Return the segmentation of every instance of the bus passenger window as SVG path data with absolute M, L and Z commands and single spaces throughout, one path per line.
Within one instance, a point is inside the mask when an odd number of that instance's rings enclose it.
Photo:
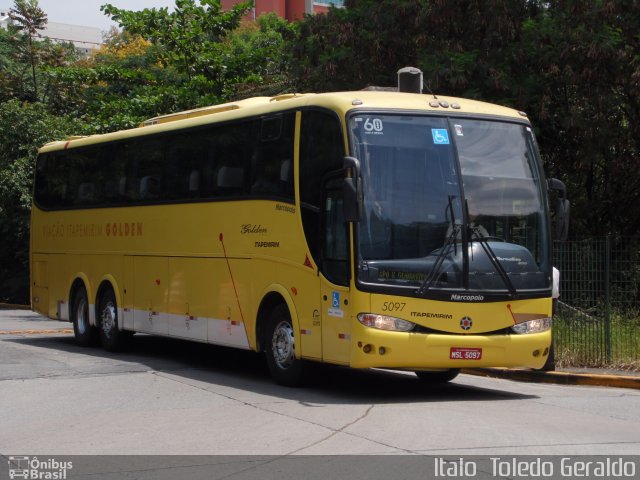
M 286 160 L 280 161 L 275 161 L 270 159 L 257 166 L 257 178 L 251 188 L 251 194 L 280 195 L 284 194 L 284 183 L 281 177 L 282 167 Z
M 158 177 L 149 175 L 142 178 L 140 182 L 140 199 L 155 199 L 159 197 L 160 189 L 160 182 Z
M 81 183 L 78 189 L 78 193 L 77 198 L 79 204 L 92 204 L 95 200 L 95 186 L 93 183 L 85 182 L 86 183 Z
M 217 179 L 217 186 L 219 193 L 225 195 L 242 193 L 244 181 L 244 169 L 235 167 L 223 166 L 218 170 Z
M 188 180 L 189 178 L 188 185 L 188 190 L 189 196 L 198 196 L 200 191 L 200 172 L 197 170 L 192 170 L 189 175 Z
M 295 113 L 292 112 L 262 119 L 260 127 L 260 139 L 251 158 L 251 194 L 257 196 L 272 197 L 282 197 L 292 201 L 294 197 L 293 178 L 291 166 L 291 161 L 293 157 L 295 126 Z

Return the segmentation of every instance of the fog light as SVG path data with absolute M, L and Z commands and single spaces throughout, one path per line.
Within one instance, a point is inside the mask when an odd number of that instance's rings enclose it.
M 540 356 L 540 350 L 534 350 L 532 354 L 535 358 L 536 357 Z
M 549 348 L 545 348 L 544 353 L 543 351 L 543 356 L 547 356 L 549 352 Z
M 363 347 L 364 354 L 365 353 L 370 353 L 372 349 L 372 346 L 369 344 L 368 344 Z
M 386 352 L 386 348 L 384 347 L 379 347 L 379 353 L 380 355 L 384 355 Z

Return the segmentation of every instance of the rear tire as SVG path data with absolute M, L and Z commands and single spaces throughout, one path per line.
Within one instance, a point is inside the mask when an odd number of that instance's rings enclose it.
M 89 308 L 87 292 L 85 286 L 80 286 L 76 291 L 74 295 L 71 310 L 71 319 L 73 323 L 74 333 L 75 339 L 78 345 L 85 347 L 94 346 L 98 344 L 98 329 L 90 324 L 89 317 Z
M 419 379 L 428 384 L 439 384 L 446 383 L 452 380 L 458 376 L 461 370 L 458 369 L 448 369 L 450 370 L 438 371 L 415 371 L 415 373 Z
M 304 361 L 295 357 L 295 336 L 292 321 L 288 309 L 285 304 L 280 304 L 272 310 L 267 321 L 263 343 L 263 349 L 267 359 L 267 363 L 272 377 L 279 384 L 287 386 L 296 386 L 300 385 L 304 376 Z
M 117 304 L 114 292 L 111 288 L 107 288 L 101 293 L 98 305 L 97 317 L 100 341 L 104 349 L 111 352 L 115 352 L 120 351 L 125 348 L 127 341 L 131 335 L 127 332 L 119 330 L 119 324 Z

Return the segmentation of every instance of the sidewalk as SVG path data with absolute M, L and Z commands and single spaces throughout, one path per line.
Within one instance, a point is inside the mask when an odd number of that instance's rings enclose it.
M 489 368 L 481 368 L 479 369 L 463 369 L 462 373 L 487 377 L 539 383 L 548 383 L 569 385 L 600 386 L 620 388 L 640 389 L 640 372 L 631 372 L 606 369 L 584 368 L 559 369 L 555 371 L 541 371 L 521 369 Z
M 73 327 L 71 323 L 48 319 L 37 313 L 31 311 L 28 307 L 0 304 L 0 338 L 5 335 L 51 334 L 49 333 L 62 334 L 73 334 Z

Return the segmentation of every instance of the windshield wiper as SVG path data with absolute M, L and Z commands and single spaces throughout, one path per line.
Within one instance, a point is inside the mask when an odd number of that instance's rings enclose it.
M 455 217 L 453 207 L 453 200 L 456 196 L 448 195 L 448 204 L 445 210 L 445 214 L 448 218 L 450 213 L 450 218 L 451 232 L 447 237 L 443 246 L 437 256 L 434 264 L 428 276 L 426 277 L 417 291 L 420 296 L 427 292 L 438 276 L 440 269 L 446 257 L 451 252 L 451 246 L 453 243 L 454 249 L 454 254 L 457 254 L 456 240 L 461 229 L 461 225 L 455 223 Z
M 491 247 L 487 239 L 478 226 L 470 227 L 471 232 L 470 239 L 476 238 L 503 281 L 507 287 L 512 296 L 517 296 L 517 292 L 510 278 L 500 262 L 497 256 Z

